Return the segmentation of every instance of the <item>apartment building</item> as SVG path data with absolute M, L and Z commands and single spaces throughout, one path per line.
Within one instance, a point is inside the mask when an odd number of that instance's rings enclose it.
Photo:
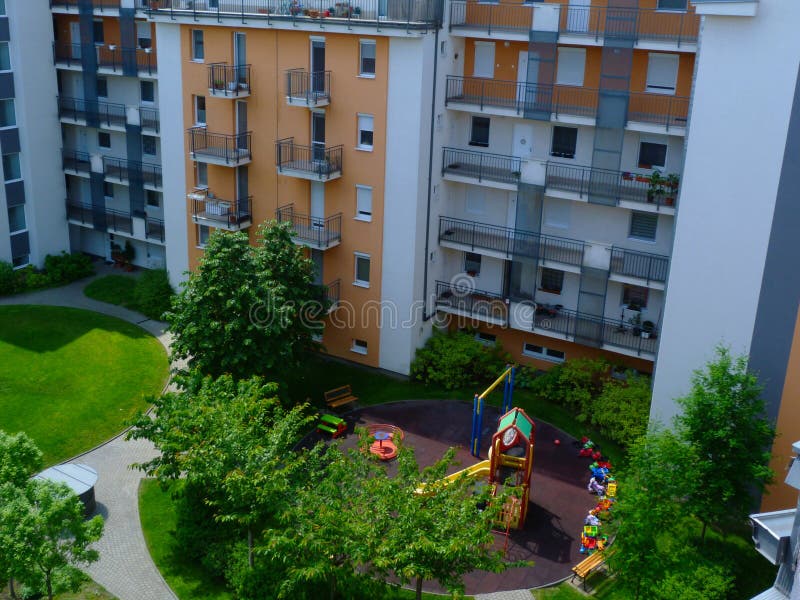
M 49 44 L 41 42 L 51 38 L 50 9 L 45 3 L 0 1 L 0 145 L 3 185 L 0 189 L 0 260 L 21 267 L 28 265 L 41 266 L 46 254 L 55 254 L 69 247 L 63 212 L 64 182 L 60 174 L 61 164 L 59 131 L 55 105 L 56 87 Z
M 166 264 L 166 242 L 169 235 L 165 233 L 161 156 L 157 47 L 152 23 L 128 0 L 53 0 L 51 4 L 54 74 L 51 79 L 57 83 L 57 114 L 60 121 L 65 207 L 71 249 L 110 259 L 128 246 L 133 249 L 133 264 L 149 268 L 163 268 Z

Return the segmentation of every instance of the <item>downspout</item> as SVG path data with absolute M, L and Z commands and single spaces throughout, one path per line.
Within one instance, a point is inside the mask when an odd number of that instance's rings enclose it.
M 435 32 L 434 53 L 433 86 L 431 105 L 429 153 L 426 218 L 424 268 L 423 295 L 424 308 L 423 309 L 423 322 L 427 322 L 433 315 L 428 313 L 428 297 L 427 299 L 428 281 L 429 243 L 431 207 L 432 185 L 433 156 L 435 121 L 436 117 L 435 108 L 438 64 L 439 48 L 439 33 L 440 23 Z

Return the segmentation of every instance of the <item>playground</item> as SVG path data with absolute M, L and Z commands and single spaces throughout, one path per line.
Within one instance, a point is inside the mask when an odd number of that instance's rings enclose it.
M 506 556 L 510 561 L 527 560 L 536 563 L 533 567 L 512 569 L 500 574 L 477 571 L 465 576 L 466 593 L 473 594 L 529 588 L 556 582 L 572 575 L 572 567 L 586 557 L 580 551 L 582 530 L 587 511 L 596 504 L 596 498 L 587 493 L 586 482 L 588 473 L 586 460 L 578 457 L 574 439 L 546 423 L 534 420 L 534 434 L 526 417 L 516 413 L 503 419 L 502 430 L 516 429 L 515 418 L 522 433 L 530 431 L 534 445 L 530 495 L 526 506 L 517 508 L 516 518 L 523 522 L 521 529 L 510 528 L 508 535 Z M 357 446 L 359 440 L 353 433 L 355 427 L 365 427 L 371 432 L 381 432 L 389 424 L 403 432 L 402 444 L 413 448 L 420 466 L 428 466 L 437 461 L 448 448 L 456 447 L 458 464 L 451 466 L 451 474 L 487 460 L 494 435 L 498 430 L 498 422 L 504 411 L 500 408 L 481 404 L 480 419 L 475 419 L 475 406 L 469 402 L 433 400 L 418 401 L 410 400 L 362 408 L 346 414 L 338 436 L 344 448 Z M 526 436 L 497 435 L 495 441 L 504 452 L 504 441 L 515 445 Z M 504 461 L 525 464 L 524 448 L 512 458 L 503 454 Z M 375 454 L 387 452 L 379 434 L 376 440 Z M 480 428 L 478 458 L 469 451 L 475 449 L 476 426 Z M 396 472 L 396 462 L 388 459 L 385 463 L 390 477 Z M 499 549 L 506 545 L 506 535 L 495 533 Z M 434 583 L 426 582 L 425 591 L 442 592 Z M 481 476 L 490 471 L 489 462 L 482 464 Z M 315 439 L 330 439 L 331 435 L 315 433 Z M 499 462 L 501 454 L 495 451 L 495 460 Z

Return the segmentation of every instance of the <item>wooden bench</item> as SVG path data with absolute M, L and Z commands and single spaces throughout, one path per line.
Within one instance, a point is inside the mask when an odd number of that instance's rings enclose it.
M 572 568 L 573 573 L 572 582 L 576 576 L 581 578 L 584 590 L 586 590 L 586 579 L 591 572 L 605 564 L 605 557 L 603 553 L 598 551 L 589 556 Z
M 335 408 L 357 401 L 357 397 L 353 395 L 350 384 L 324 392 L 324 395 L 326 403 L 330 408 Z

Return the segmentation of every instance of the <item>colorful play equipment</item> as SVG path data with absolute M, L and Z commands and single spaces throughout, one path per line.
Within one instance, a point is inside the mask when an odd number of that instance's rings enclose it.
M 404 433 L 399 427 L 388 424 L 371 424 L 365 427 L 374 440 L 369 447 L 369 451 L 373 454 L 377 456 L 382 460 L 387 461 L 396 457 L 398 453 L 398 446 L 400 442 L 404 437 Z
M 481 437 L 483 425 L 484 400 L 500 383 L 504 383 L 503 394 L 503 400 L 501 408 L 503 413 L 508 413 L 511 409 L 513 405 L 513 390 L 516 367 L 508 364 L 503 373 L 480 395 L 476 394 L 473 401 L 473 407 L 472 430 L 470 444 L 470 448 L 471 454 L 478 459 L 480 456 Z
M 321 414 L 317 425 L 317 429 L 320 433 L 324 432 L 330 434 L 332 438 L 336 438 L 343 434 L 346 431 L 347 425 L 344 419 L 330 414 Z

